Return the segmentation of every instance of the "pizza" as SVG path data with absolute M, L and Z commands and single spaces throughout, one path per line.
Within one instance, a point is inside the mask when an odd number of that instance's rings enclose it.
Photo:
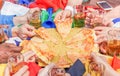
M 89 58 L 91 52 L 93 51 L 98 52 L 99 49 L 97 44 L 94 43 L 95 37 L 95 33 L 92 29 L 86 28 L 72 28 L 68 35 L 64 38 L 64 41 L 63 39 L 56 29 L 52 28 L 50 29 L 46 29 L 44 28 L 45 32 L 46 30 L 45 34 L 43 31 L 43 34 L 39 34 L 39 32 L 36 32 L 40 35 L 44 35 L 42 36 L 37 36 L 37 35 L 30 40 L 29 41 L 25 41 L 25 40 L 22 42 L 24 46 L 23 45 L 24 50 L 27 49 L 35 51 L 37 56 L 38 56 L 39 60 L 39 65 L 41 66 L 45 66 L 52 62 L 59 66 L 59 67 L 64 68 L 69 67 L 78 59 L 80 59 L 84 64 L 84 59 L 85 61 L 88 57 Z M 58 44 L 53 43 L 51 39 L 50 41 L 49 38 L 53 38 L 56 39 Z M 27 44 L 23 43 L 26 42 L 27 42 Z M 38 30 L 40 29 L 36 30 L 36 31 L 40 31 Z M 47 36 L 44 36 L 45 35 Z M 45 37 L 47 38 L 44 38 Z M 49 40 L 46 40 L 47 39 Z

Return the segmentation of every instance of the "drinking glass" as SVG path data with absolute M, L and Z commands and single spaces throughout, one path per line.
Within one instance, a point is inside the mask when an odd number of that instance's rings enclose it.
M 80 5 L 75 5 L 74 8 L 74 15 L 75 13 L 74 18 L 74 26 L 77 27 L 83 27 L 85 25 L 85 21 L 84 23 L 85 19 L 84 6 Z
M 65 72 L 66 74 L 65 69 L 56 67 L 55 67 L 53 67 L 49 72 L 49 76 L 65 76 Z
M 98 64 L 94 62 L 91 62 L 89 65 L 89 71 L 91 76 L 93 75 L 93 72 L 95 76 L 104 76 L 105 66 L 104 65 L 100 63 Z
M 30 24 L 34 26 L 36 29 L 40 27 L 41 23 L 40 18 L 40 12 L 38 11 L 36 12 L 32 15 L 31 21 L 30 19 Z
M 107 54 L 112 56 L 115 55 L 119 55 L 120 51 L 120 30 L 110 30 L 106 33 L 108 33 L 107 40 L 108 38 L 107 43 Z

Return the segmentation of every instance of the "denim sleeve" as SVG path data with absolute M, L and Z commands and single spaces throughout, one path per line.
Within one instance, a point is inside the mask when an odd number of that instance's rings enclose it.
M 15 15 L 0 15 L 0 25 L 8 25 L 10 27 L 8 29 L 4 29 L 5 33 L 9 36 L 7 37 L 11 37 L 12 35 L 12 34 L 11 30 L 13 26 L 14 28 L 13 17 L 15 17 Z
M 13 19 L 14 16 L 15 18 L 15 15 L 0 15 L 0 24 L 3 25 L 8 25 L 12 27 L 14 26 Z

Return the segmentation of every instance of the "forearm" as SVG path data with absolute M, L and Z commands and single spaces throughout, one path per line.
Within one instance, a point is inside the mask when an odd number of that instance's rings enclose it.
M 75 1 L 71 0 L 68 0 L 68 2 L 67 6 L 72 6 L 77 5 L 81 5 L 83 0 L 73 0 Z
M 120 17 L 120 5 L 114 8 L 109 12 L 104 16 L 108 19 L 111 19 Z
M 24 24 L 28 23 L 27 18 L 25 15 L 23 16 L 17 16 L 13 18 L 13 22 L 15 26 L 22 24 Z

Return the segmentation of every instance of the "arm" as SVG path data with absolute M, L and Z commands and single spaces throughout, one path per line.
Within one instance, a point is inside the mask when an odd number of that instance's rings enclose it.
M 68 0 L 68 2 L 67 6 L 68 6 L 81 5 L 83 1 L 84 0 L 75 0 L 73 3 L 73 0 Z
M 113 18 L 120 17 L 120 5 L 114 8 L 109 12 L 104 16 L 107 17 L 109 19 Z
M 111 20 L 114 18 L 119 18 L 120 16 L 120 5 L 114 8 L 109 12 L 105 14 L 104 18 L 105 24 L 106 25 L 110 24 L 111 27 L 113 24 Z

